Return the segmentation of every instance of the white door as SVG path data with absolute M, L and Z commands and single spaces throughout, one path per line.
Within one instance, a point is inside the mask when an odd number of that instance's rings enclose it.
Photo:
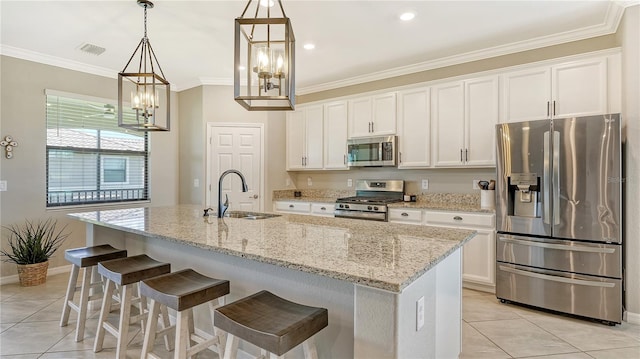
M 550 109 L 551 89 L 551 76 L 549 67 L 539 67 L 508 73 L 502 75 L 504 89 L 502 122 L 515 122 L 537 120 L 551 117 Z
M 498 122 L 499 116 L 499 80 L 498 76 L 492 76 L 465 81 L 465 128 L 466 146 L 464 156 L 466 166 L 495 166 L 495 126 Z
M 464 93 L 463 81 L 436 86 L 432 88 L 432 119 L 434 127 L 433 135 L 434 145 L 434 158 L 436 167 L 456 166 L 462 166 L 464 162 Z
M 553 117 L 558 118 L 585 116 L 603 114 L 607 113 L 607 57 L 575 62 L 552 67 L 552 79 Z
M 371 136 L 371 126 L 373 117 L 372 112 L 372 100 L 370 96 L 361 98 L 349 100 L 348 105 L 348 134 L 349 138 L 353 138 Z
M 430 97 L 430 90 L 428 87 L 402 91 L 398 93 L 398 123 L 399 145 L 399 161 L 398 168 L 421 168 L 430 166 L 431 154 L 431 138 Z
M 304 169 L 322 169 L 323 163 L 323 105 L 306 108 L 305 117 L 305 142 L 306 148 Z
M 286 125 L 286 148 L 287 170 L 304 169 L 305 144 L 305 139 L 306 135 L 305 130 L 305 111 L 302 107 L 292 112 L 287 112 Z
M 372 101 L 372 120 L 371 131 L 373 135 L 396 135 L 396 93 L 387 93 L 379 95 L 373 97 Z
M 347 101 L 337 101 L 325 105 L 324 120 L 324 169 L 348 169 L 346 162 L 347 124 Z
M 223 125 L 215 124 L 209 124 L 209 171 L 208 182 L 210 190 L 208 196 L 208 206 L 217 208 L 218 202 L 218 185 L 220 174 L 229 169 L 236 169 L 244 175 L 248 188 L 248 192 L 242 192 L 242 187 L 240 177 L 232 173 L 225 177 L 222 184 L 222 202 L 228 195 L 229 203 L 229 210 L 260 211 L 263 207 L 262 193 L 263 189 L 263 124 L 245 124 L 241 125 L 227 124 Z

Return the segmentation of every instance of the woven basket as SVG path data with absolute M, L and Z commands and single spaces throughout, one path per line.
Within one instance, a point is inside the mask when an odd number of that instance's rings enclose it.
M 23 265 L 17 265 L 17 269 L 21 286 L 27 287 L 28 286 L 34 286 L 42 284 L 46 282 L 47 273 L 49 261 L 39 263 Z

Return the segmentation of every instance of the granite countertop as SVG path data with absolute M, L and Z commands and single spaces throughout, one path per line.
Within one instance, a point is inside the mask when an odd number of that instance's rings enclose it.
M 270 219 L 254 220 L 235 218 L 218 219 L 214 216 L 202 217 L 202 207 L 188 205 L 166 207 L 149 207 L 95 211 L 69 214 L 69 216 L 87 222 L 144 236 L 158 238 L 225 254 L 240 257 L 390 291 L 399 292 L 474 236 L 474 231 L 339 218 L 298 215 L 284 215 Z
M 324 203 L 335 204 L 337 198 L 329 197 L 316 197 L 312 198 L 306 197 L 281 197 L 283 198 L 274 199 L 274 201 L 286 201 L 303 202 Z

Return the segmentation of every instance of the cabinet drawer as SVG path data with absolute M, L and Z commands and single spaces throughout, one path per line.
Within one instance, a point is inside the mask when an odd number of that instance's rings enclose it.
M 495 225 L 495 214 L 489 214 L 468 213 L 458 212 L 433 212 L 429 211 L 425 213 L 426 225 L 443 226 L 468 227 L 473 227 L 475 228 L 482 227 L 494 229 Z
M 302 213 L 306 213 L 310 212 L 310 202 L 286 202 L 278 201 L 275 205 L 276 211 L 289 212 Z
M 421 224 L 422 220 L 422 210 L 414 209 L 390 209 L 389 214 L 389 220 L 391 221 L 412 223 Z
M 334 215 L 334 204 L 322 203 L 312 203 L 311 206 L 311 213 L 314 215 L 329 216 L 333 217 Z

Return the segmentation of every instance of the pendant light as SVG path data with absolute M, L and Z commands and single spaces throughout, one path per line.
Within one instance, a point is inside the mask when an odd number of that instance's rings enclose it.
M 147 9 L 155 7 L 153 3 L 147 0 L 137 0 L 138 5 L 144 8 L 144 35 L 124 68 L 118 75 L 118 126 L 139 131 L 168 131 L 170 127 L 170 84 L 165 78 L 147 35 Z M 131 109 L 135 110 L 136 117 L 125 118 L 122 110 L 128 101 Z M 136 68 L 128 69 L 134 57 L 140 60 Z
M 248 110 L 253 111 L 284 110 L 293 110 L 295 106 L 295 39 L 290 20 L 285 13 L 281 1 L 277 0 L 278 8 L 274 7 L 276 0 L 249 0 L 241 16 L 235 19 L 234 69 L 234 97 L 237 102 Z M 253 14 L 253 17 L 245 17 L 246 13 Z

